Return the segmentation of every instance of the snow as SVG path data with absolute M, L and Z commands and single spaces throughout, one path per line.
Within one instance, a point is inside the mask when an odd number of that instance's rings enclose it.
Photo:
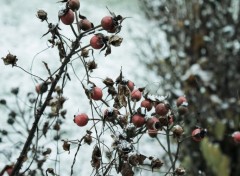
M 58 68 L 60 64 L 58 57 L 58 52 L 55 48 L 51 48 L 47 42 L 51 35 L 42 36 L 48 31 L 47 24 L 36 18 L 36 12 L 40 9 L 45 10 L 48 14 L 48 20 L 55 23 L 58 19 L 58 12 L 61 7 L 60 3 L 56 5 L 55 1 L 35 1 L 27 2 L 23 0 L 14 1 L 2 0 L 0 15 L 0 33 L 2 34 L 0 40 L 1 45 L 0 49 L 1 57 L 5 57 L 10 52 L 19 59 L 17 64 L 33 74 L 46 78 L 49 75 L 42 61 L 46 62 L 52 71 Z M 130 1 L 125 0 L 121 2 L 114 0 L 110 1 L 104 0 L 102 1 L 95 0 L 81 1 L 81 14 L 87 16 L 94 24 L 98 23 L 104 15 L 109 15 L 106 5 L 112 11 L 123 16 L 132 17 L 126 19 L 123 23 L 122 31 L 118 34 L 123 37 L 123 41 L 120 47 L 112 47 L 112 53 L 105 58 L 104 53 L 95 52 L 94 56 L 99 68 L 94 71 L 91 78 L 98 86 L 103 87 L 102 78 L 111 76 L 114 81 L 118 76 L 121 69 L 126 79 L 134 82 L 137 87 L 142 87 L 158 79 L 156 75 L 145 68 L 137 58 L 138 52 L 138 48 L 144 46 L 144 39 L 147 35 L 148 31 L 153 28 L 154 24 L 148 22 L 143 16 L 139 15 L 139 10 L 137 7 L 137 0 Z M 73 69 L 69 68 L 69 72 L 71 79 L 66 86 L 64 93 L 67 99 L 64 105 L 68 112 L 63 130 L 68 131 L 63 135 L 66 140 L 79 139 L 85 132 L 87 128 L 80 128 L 73 123 L 73 116 L 78 112 L 85 112 L 90 114 L 90 109 L 87 98 L 79 81 L 74 75 Z M 1 75 L 0 80 L 2 84 L 0 95 L 1 98 L 8 98 L 11 87 L 20 87 L 20 95 L 26 94 L 26 92 L 35 90 L 35 86 L 40 80 L 32 77 L 18 68 L 13 68 L 2 63 L 0 65 Z M 92 170 L 90 162 L 91 158 L 91 151 L 94 145 L 89 146 L 85 144 L 80 149 L 74 169 L 76 175 L 90 175 Z M 71 153 L 63 152 L 61 148 L 62 144 L 58 144 L 61 152 L 59 156 L 61 160 L 59 164 L 62 175 L 69 175 L 69 170 L 76 148 L 71 146 Z M 163 47 L 161 49 L 164 56 L 168 55 L 168 47 L 165 43 L 165 34 L 155 30 L 156 36 L 156 41 L 161 41 Z M 72 66 L 81 80 L 85 72 L 79 60 L 74 60 Z M 70 38 L 74 35 L 69 36 L 70 27 L 59 23 L 60 30 Z M 102 141 L 111 146 L 113 140 L 109 135 L 104 135 Z M 48 158 L 48 164 L 54 164 L 56 151 L 53 151 Z M 0 167 L 1 169 L 8 161 L 0 156 L 1 160 Z M 45 147 L 55 148 L 56 142 L 47 143 Z M 2 126 L 6 125 L 6 119 L 1 119 Z M 88 44 L 90 36 L 84 40 L 84 44 Z M 10 145 L 4 144 L 0 148 L 2 150 Z M 143 147 L 140 151 L 148 151 L 148 147 Z M 142 40 L 142 43 L 136 42 L 136 39 Z M 52 132 L 48 135 L 53 136 L 56 134 Z M 148 24 L 143 27 L 143 23 Z

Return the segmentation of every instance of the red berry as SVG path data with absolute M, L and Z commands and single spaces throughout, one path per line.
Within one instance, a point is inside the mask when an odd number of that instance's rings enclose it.
M 240 132 L 238 131 L 234 132 L 232 135 L 232 139 L 233 137 L 234 142 L 239 143 L 240 143 Z
M 78 0 L 68 0 L 68 7 L 72 10 L 74 11 L 79 9 L 80 7 L 80 1 Z
M 94 100 L 101 100 L 103 95 L 102 90 L 102 89 L 98 87 L 94 87 L 92 90 L 91 94 L 91 98 Z
M 158 132 L 158 130 L 150 129 L 148 129 L 148 132 L 149 136 L 153 138 L 157 136 Z
M 155 107 L 155 111 L 158 115 L 163 116 L 164 116 L 168 113 L 169 109 L 166 105 L 167 104 L 161 103 L 160 103 Z
M 149 118 L 146 123 L 146 127 L 151 130 L 157 130 L 161 128 L 161 126 L 158 118 L 154 117 L 150 118 Z
M 84 31 L 86 31 L 92 28 L 92 23 L 87 19 L 83 19 L 78 22 L 78 27 Z
M 131 81 L 129 79 L 127 85 L 131 92 L 132 91 L 134 90 L 134 83 Z
M 177 100 L 176 102 L 177 106 L 179 106 L 183 104 L 185 101 L 187 104 L 187 100 L 184 96 L 180 96 Z
M 114 27 L 113 29 L 109 30 L 106 31 L 109 33 L 115 33 L 117 30 L 118 29 Z
M 46 92 L 48 89 L 48 85 L 45 83 L 41 83 L 43 84 L 37 84 L 35 88 L 35 89 L 38 94 L 42 94 Z
M 136 89 L 132 91 L 131 95 L 131 99 L 134 101 L 139 101 L 141 99 L 142 95 L 142 93 L 137 89 Z
M 6 167 L 5 165 L 5 170 L 9 176 L 12 174 L 13 169 L 14 165 L 7 165 Z
M 69 25 L 73 23 L 74 19 L 74 13 L 70 8 L 65 14 L 61 15 L 60 14 L 60 18 L 63 24 L 64 23 L 65 25 Z
M 102 18 L 101 23 L 102 28 L 108 31 L 110 31 L 114 29 L 114 25 L 113 18 L 110 16 L 106 16 Z
M 88 118 L 87 114 L 83 113 L 81 114 L 79 114 L 74 117 L 74 123 L 75 123 L 79 126 L 85 126 L 88 122 L 89 119 Z
M 150 111 L 152 108 L 152 104 L 150 100 L 146 99 L 141 102 L 141 107 L 143 107 L 147 109 L 147 111 Z
M 100 49 L 104 46 L 103 37 L 100 35 L 95 35 L 91 38 L 90 43 L 91 47 L 95 49 Z
M 137 127 L 142 127 L 145 123 L 145 119 L 142 115 L 136 114 L 132 117 L 132 123 Z
M 206 129 L 203 129 L 197 128 L 193 130 L 192 133 L 192 139 L 197 142 L 199 142 L 205 137 L 206 133 Z

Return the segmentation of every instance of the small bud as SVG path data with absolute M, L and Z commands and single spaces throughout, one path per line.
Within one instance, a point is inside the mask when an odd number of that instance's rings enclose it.
M 70 151 L 70 144 L 66 141 L 64 141 L 62 146 L 63 148 L 63 150 L 68 151 Z
M 175 137 L 179 138 L 183 133 L 184 132 L 183 128 L 179 125 L 174 125 L 176 126 L 173 126 L 172 130 L 174 137 Z
M 89 50 L 85 48 L 85 50 L 84 48 L 81 52 L 81 56 L 85 58 L 88 57 L 89 51 Z
M 59 131 L 60 130 L 60 126 L 59 123 L 55 123 L 55 125 L 53 127 L 54 130 Z
M 46 20 L 47 20 L 47 12 L 46 12 L 43 10 L 38 10 L 37 13 L 37 15 L 36 15 L 42 22 Z
M 97 68 L 97 65 L 95 61 L 93 60 L 94 61 L 89 61 L 87 64 L 88 70 L 92 71 L 92 70 Z
M 84 137 L 84 142 L 88 144 L 89 146 L 92 142 L 92 136 L 88 134 Z

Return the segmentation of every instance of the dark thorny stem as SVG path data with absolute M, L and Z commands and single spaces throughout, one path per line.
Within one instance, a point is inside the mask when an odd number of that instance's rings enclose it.
M 40 109 L 37 110 L 35 114 L 35 119 L 33 123 L 27 139 L 21 152 L 19 156 L 11 174 L 11 176 L 15 176 L 19 175 L 19 172 L 21 168 L 24 161 L 24 160 L 27 156 L 28 151 L 34 137 L 34 135 L 38 126 L 38 123 L 44 111 L 48 104 L 48 102 L 51 98 L 55 88 L 61 77 L 64 72 L 65 68 L 65 67 L 69 62 L 74 53 L 75 49 L 76 51 L 76 45 L 66 57 L 61 66 L 59 69 L 58 73 L 55 78 L 56 79 L 53 79 L 50 89 L 46 98 Z M 75 40 L 80 40 L 80 39 L 82 36 L 83 35 L 79 35 L 79 37 Z

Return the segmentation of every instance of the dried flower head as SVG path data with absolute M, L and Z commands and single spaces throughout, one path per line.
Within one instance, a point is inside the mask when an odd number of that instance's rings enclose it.
M 176 167 L 175 174 L 178 175 L 183 175 L 187 172 L 186 171 L 184 168 L 178 167 L 177 169 Z
M 123 40 L 124 39 L 116 35 L 111 35 L 113 36 L 110 36 L 109 40 L 109 44 L 115 46 L 115 47 L 120 46 Z
M 18 61 L 17 57 L 16 56 L 11 54 L 10 52 L 9 54 L 6 54 L 8 55 L 4 58 L 5 57 L 2 58 L 4 62 L 5 65 L 10 65 L 15 66 L 17 61 Z

